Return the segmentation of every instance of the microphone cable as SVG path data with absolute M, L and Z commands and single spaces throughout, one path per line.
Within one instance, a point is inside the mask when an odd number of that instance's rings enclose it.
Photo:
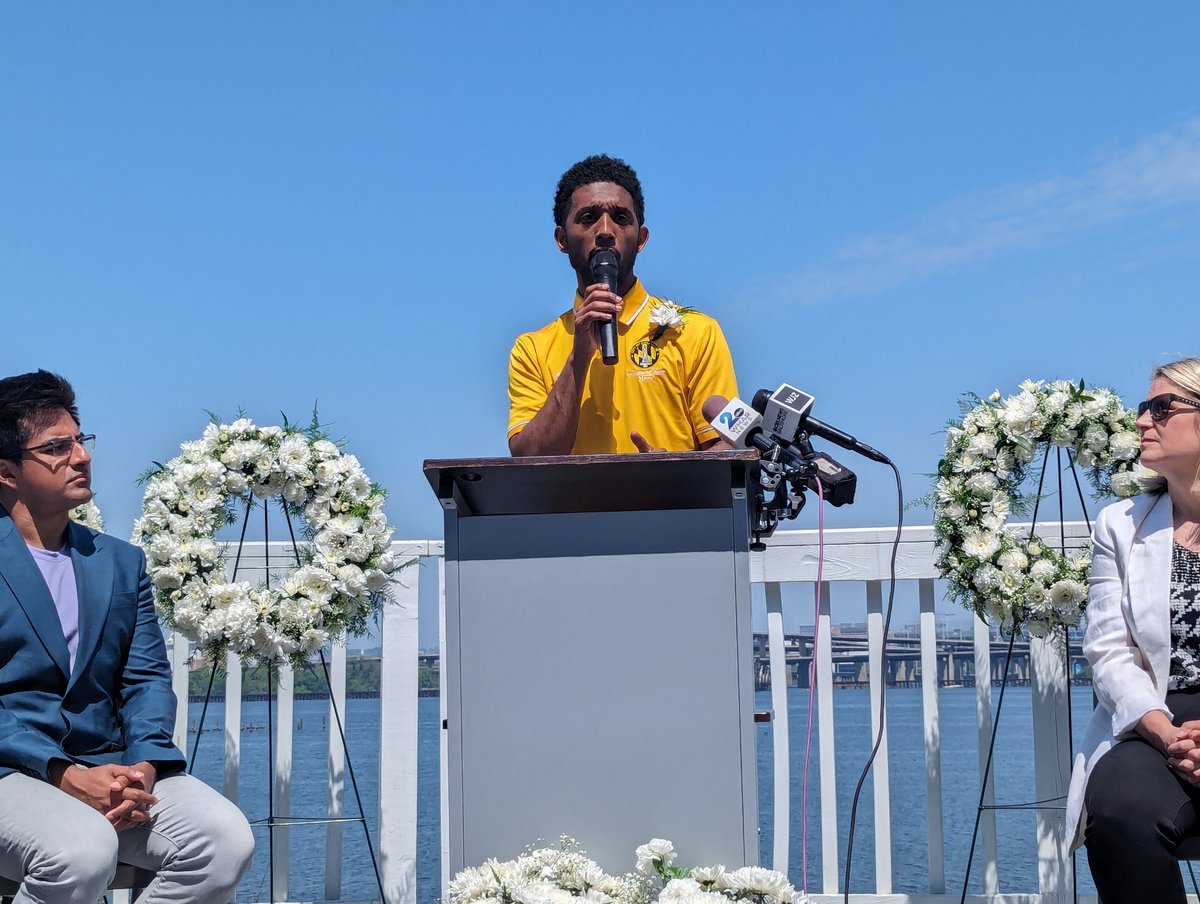
M 903 524 L 903 495 L 901 475 L 894 463 L 889 459 L 885 462 L 892 468 L 897 485 L 898 509 L 896 533 L 892 546 L 889 574 L 890 586 L 884 616 L 882 643 L 880 653 L 880 692 L 878 730 L 868 759 L 858 780 L 852 799 L 845 866 L 843 904 L 849 904 L 850 893 L 849 889 L 857 813 L 861 792 L 881 744 L 886 725 L 886 689 L 887 655 L 886 651 L 893 609 L 896 581 L 896 565 Z

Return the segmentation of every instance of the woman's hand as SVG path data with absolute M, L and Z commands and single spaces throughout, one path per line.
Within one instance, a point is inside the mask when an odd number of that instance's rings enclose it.
M 1178 730 L 1178 737 L 1173 743 L 1169 744 L 1166 752 L 1168 765 L 1184 780 L 1194 785 L 1200 785 L 1200 721 L 1193 720 L 1182 724 Z
M 1134 727 L 1138 734 L 1154 746 L 1163 754 L 1168 754 L 1170 747 L 1186 735 L 1190 737 L 1190 730 L 1174 726 L 1169 717 L 1160 710 L 1151 710 L 1144 714 L 1137 722 Z M 1200 731 L 1200 722 L 1187 723 L 1193 725 Z

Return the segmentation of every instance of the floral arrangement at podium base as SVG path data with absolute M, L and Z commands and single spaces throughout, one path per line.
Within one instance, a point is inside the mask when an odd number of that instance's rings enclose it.
M 298 666 L 330 640 L 363 631 L 384 602 L 395 563 L 389 548 L 393 532 L 382 509 L 387 493 L 368 478 L 357 459 L 329 439 L 315 419 L 307 429 L 292 425 L 260 427 L 243 417 L 230 424 L 210 423 L 198 440 L 182 443 L 180 455 L 144 475 L 143 515 L 136 521 L 132 539 L 145 550 L 157 606 L 168 625 L 196 642 L 213 663 L 223 663 L 228 652 L 273 665 L 289 658 Z M 234 522 L 236 505 L 245 505 L 247 518 L 255 500 L 265 501 L 277 496 L 288 519 L 300 521 L 304 543 L 296 544 L 297 567 L 274 585 L 227 581 L 221 547 L 215 539 L 216 530 Z
M 794 888 L 783 873 L 751 866 L 730 870 L 721 865 L 689 869 L 675 866 L 676 854 L 670 840 L 656 838 L 636 849 L 636 872 L 617 877 L 606 873 L 586 855 L 572 838 L 563 835 L 557 848 L 531 848 L 515 860 L 505 861 L 489 860 L 480 866 L 462 870 L 450 882 L 448 904 L 568 904 L 575 901 L 590 901 L 599 904 L 730 904 L 739 900 L 759 904 L 806 904 L 808 896 Z

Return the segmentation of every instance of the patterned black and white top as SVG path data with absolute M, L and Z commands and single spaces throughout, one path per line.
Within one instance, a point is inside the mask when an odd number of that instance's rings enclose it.
M 1170 684 L 1173 689 L 1182 689 L 1200 685 L 1200 554 L 1175 543 L 1173 548 L 1172 561 L 1170 602 L 1171 610 L 1172 651 L 1170 667 Z

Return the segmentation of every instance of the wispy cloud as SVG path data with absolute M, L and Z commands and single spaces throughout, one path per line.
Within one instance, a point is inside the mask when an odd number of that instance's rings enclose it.
M 1067 242 L 1097 228 L 1174 207 L 1200 205 L 1200 123 L 1199 119 L 1148 137 L 1131 146 L 1102 156 L 1082 173 L 1008 185 L 995 190 L 963 198 L 934 210 L 905 230 L 863 237 L 842 249 L 833 259 L 787 278 L 783 287 L 792 300 L 814 302 L 892 287 L 940 273 L 965 269 L 1017 251 Z

